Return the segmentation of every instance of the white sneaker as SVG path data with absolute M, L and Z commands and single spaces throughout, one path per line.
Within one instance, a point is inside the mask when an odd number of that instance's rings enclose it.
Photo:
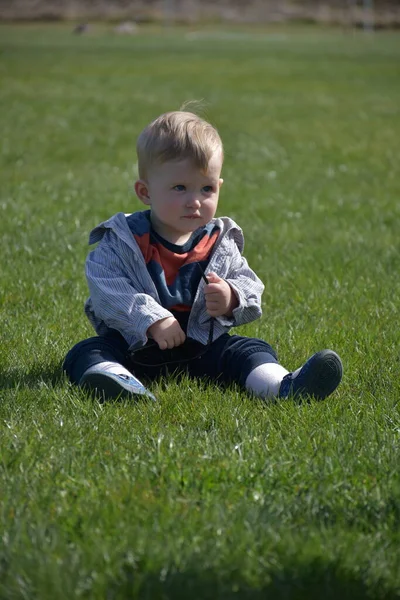
M 89 390 L 97 392 L 103 399 L 111 399 L 136 396 L 142 396 L 153 401 L 157 401 L 156 397 L 135 377 L 121 365 L 109 363 L 100 363 L 86 370 L 79 382 L 79 385 Z

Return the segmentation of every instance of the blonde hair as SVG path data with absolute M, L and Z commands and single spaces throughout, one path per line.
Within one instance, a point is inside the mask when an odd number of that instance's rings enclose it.
M 138 169 L 140 178 L 146 178 L 151 167 L 157 164 L 161 164 L 171 160 L 176 160 L 188 158 L 193 160 L 194 164 L 203 171 L 207 170 L 210 159 L 216 151 L 221 150 L 221 159 L 223 159 L 223 144 L 218 132 L 212 125 L 194 113 L 183 111 L 173 111 L 161 115 L 150 123 L 139 136 L 137 142 Z

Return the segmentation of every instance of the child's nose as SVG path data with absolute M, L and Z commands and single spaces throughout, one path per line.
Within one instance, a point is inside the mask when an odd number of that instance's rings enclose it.
M 199 208 L 201 204 L 200 201 L 197 196 L 193 194 L 188 197 L 186 202 L 186 206 L 192 208 L 192 207 L 197 208 Z

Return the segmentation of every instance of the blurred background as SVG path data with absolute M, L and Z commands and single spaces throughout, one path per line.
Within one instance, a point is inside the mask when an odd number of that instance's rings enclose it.
M 400 26 L 400 0 L 174 0 L 0 0 L 0 20 L 67 20 L 76 21 L 99 20 L 128 20 L 137 23 L 155 22 L 192 24 L 204 22 L 246 23 L 270 23 L 295 21 L 309 23 L 339 24 L 343 26 L 370 28 L 391 28 Z

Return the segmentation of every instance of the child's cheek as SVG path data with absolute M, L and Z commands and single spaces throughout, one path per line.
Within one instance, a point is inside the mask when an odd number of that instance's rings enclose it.
M 175 199 L 171 199 L 167 202 L 163 203 L 161 210 L 164 217 L 170 217 L 177 213 L 179 209 L 179 204 Z
M 169 212 L 178 213 L 180 213 L 182 209 L 183 206 L 184 208 L 184 203 L 178 198 L 176 199 L 175 199 L 170 203 L 168 208 Z

